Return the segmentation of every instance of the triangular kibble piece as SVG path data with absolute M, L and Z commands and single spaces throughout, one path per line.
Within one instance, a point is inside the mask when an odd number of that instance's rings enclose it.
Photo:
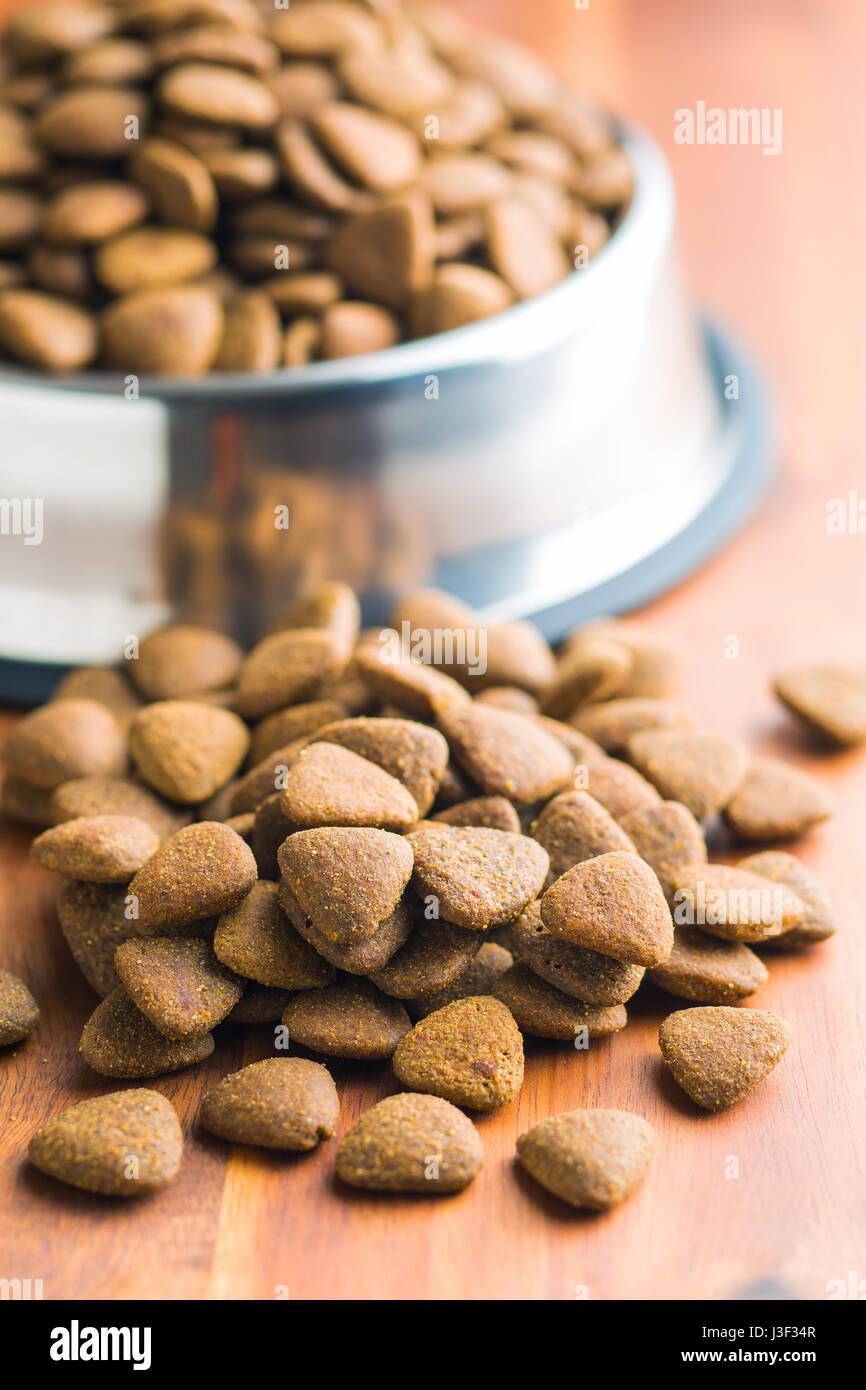
M 548 803 L 531 827 L 531 835 L 547 850 L 550 860 L 547 887 L 575 864 L 605 853 L 617 851 L 634 852 L 634 847 L 627 834 L 605 808 L 585 791 L 576 790 L 560 794 Z
M 724 812 L 724 818 L 732 830 L 743 839 L 755 841 L 770 841 L 795 838 L 803 834 L 814 825 L 828 818 L 832 812 L 831 804 L 821 784 L 813 777 L 799 769 L 776 759 L 755 756 Z
M 649 972 L 649 978 L 664 991 L 678 997 L 706 1004 L 729 1004 L 750 996 L 767 981 L 768 971 L 757 955 L 741 942 L 718 940 L 690 927 L 678 927 L 675 934 L 674 946 L 667 960 Z
M 617 851 L 586 860 L 568 871 L 548 889 L 541 901 L 541 920 L 551 932 L 573 943 L 629 963 L 649 967 L 659 964 L 669 955 L 673 942 L 673 925 L 670 912 L 655 874 L 636 854 Z
M 533 803 L 547 798 L 564 789 L 572 779 L 574 762 L 566 748 L 534 719 L 487 704 L 450 707 L 439 714 L 438 723 L 448 742 L 453 756 L 477 786 L 487 795 L 499 795 L 519 803 Z
M 348 945 L 375 935 L 379 925 L 394 912 L 411 875 L 413 863 L 412 847 L 406 838 L 380 829 L 339 827 L 304 830 L 290 836 L 278 850 L 279 867 L 285 881 L 301 909 L 320 933 L 336 943 Z
M 408 719 L 358 717 L 328 724 L 317 731 L 314 741 L 324 740 L 348 749 L 378 766 L 402 783 L 417 803 L 419 819 L 426 814 L 434 800 L 448 763 L 448 746 L 443 736 L 433 728 Z
M 724 808 L 733 795 L 747 769 L 749 758 L 748 750 L 741 740 L 727 735 L 685 730 L 647 730 L 632 736 L 627 745 L 628 756 L 637 768 L 657 789 L 665 800 L 678 801 L 685 805 L 697 819 L 702 821 Z
M 796 948 L 813 945 L 832 936 L 837 928 L 836 916 L 828 894 L 822 883 L 793 855 L 779 851 L 767 850 L 747 857 L 738 863 L 737 868 L 754 873 L 788 889 L 802 905 L 803 913 L 797 924 L 776 937 L 768 940 L 766 944 L 783 949 Z
M 133 1079 L 157 1076 L 203 1061 L 213 1052 L 214 1042 L 211 1034 L 181 1039 L 171 1039 L 162 1034 L 131 1001 L 123 989 L 119 987 L 106 997 L 97 1007 L 84 1026 L 79 1047 L 82 1057 L 94 1070 L 104 1076 Z
M 564 993 L 535 974 L 523 964 L 517 963 L 496 980 L 493 992 L 508 1008 L 522 1032 L 535 1036 L 573 1042 L 582 1036 L 588 1039 L 606 1036 L 623 1028 L 628 1020 L 623 1004 L 609 1005 L 588 1004 Z
M 279 889 L 276 883 L 261 880 L 255 884 L 242 902 L 219 918 L 212 945 L 217 959 L 238 975 L 269 987 L 287 990 L 298 990 L 323 986 L 333 979 L 334 971 L 298 933 L 289 921 L 279 902 Z
M 134 1004 L 164 1036 L 175 1039 L 194 1038 L 204 1035 L 230 1012 L 243 993 L 244 982 L 218 961 L 208 940 L 172 937 L 128 938 L 115 952 L 115 969 L 123 987 Z
M 149 786 L 171 801 L 190 805 L 204 802 L 232 778 L 243 761 L 249 747 L 249 732 L 241 719 L 229 710 L 190 700 L 168 700 L 146 706 L 133 718 L 129 734 L 130 753 L 143 779 Z
M 635 850 L 653 869 L 670 905 L 673 895 L 672 873 L 679 866 L 707 861 L 707 848 L 703 828 L 688 809 L 679 803 L 660 801 L 653 805 L 630 812 L 621 819 L 620 826 L 631 839 Z
M 338 274 L 355 296 L 399 310 L 405 309 L 414 293 L 426 290 L 431 279 L 435 254 L 435 234 L 432 206 L 428 197 L 419 190 L 413 190 L 344 221 L 326 246 L 324 256 L 326 264 Z
M 112 1196 L 130 1196 L 157 1191 L 173 1179 L 181 1164 L 183 1136 L 173 1105 L 159 1093 L 145 1088 L 111 1093 L 83 1101 L 44 1123 L 34 1134 L 28 1147 L 28 1159 L 42 1172 L 84 1190 Z
M 156 852 L 130 882 L 128 892 L 130 918 L 136 922 L 141 935 L 163 934 L 208 916 L 216 915 L 233 907 L 247 894 L 258 876 L 256 861 L 250 848 L 234 830 L 222 823 L 202 821 L 183 828 L 162 842 Z
M 866 667 L 851 665 L 819 666 L 792 669 L 779 676 L 774 683 L 774 690 L 779 699 L 811 728 L 841 746 L 854 746 L 866 741 Z
M 698 1007 L 678 1011 L 666 1017 L 659 1030 L 659 1042 L 662 1055 L 677 1082 L 698 1106 L 711 1111 L 718 1111 L 739 1101 L 770 1073 L 782 1057 L 792 1039 L 789 1024 L 775 1014 L 746 1008 L 720 1007 Z
M 372 826 L 390 830 L 404 830 L 418 820 L 418 804 L 402 784 L 374 763 L 344 747 L 326 742 L 315 742 L 300 752 L 288 769 L 281 803 L 284 814 L 299 827 L 339 826 Z
M 509 832 L 475 827 L 454 827 L 428 821 L 407 836 L 415 855 L 414 886 L 423 899 L 434 899 L 440 918 L 477 931 L 503 924 L 516 916 L 538 893 L 545 879 L 549 862 L 547 852 L 534 839 Z
M 0 966 L 0 1046 L 8 1045 L 22 1040 L 34 1030 L 39 1020 L 39 1009 L 33 996 L 22 980 L 4 968 Z
M 404 1093 L 387 1097 L 362 1115 L 340 1144 L 336 1157 L 336 1173 L 341 1180 L 353 1186 L 375 1190 L 439 1195 L 461 1190 L 478 1174 L 483 1162 L 483 1150 L 480 1138 L 472 1122 L 452 1104 L 438 1096 Z
M 543 1187 L 572 1206 L 597 1211 L 609 1210 L 628 1197 L 643 1177 L 655 1151 L 655 1132 L 644 1119 L 629 1112 L 605 1109 L 591 1109 L 560 1114 L 544 1120 L 520 1136 L 517 1143 L 518 1158 L 525 1170 Z
M 459 976 L 443 989 L 408 1000 L 408 1008 L 413 1017 L 421 1018 L 459 999 L 492 994 L 496 980 L 514 963 L 511 953 L 491 940 L 482 944 L 478 952 Z
M 457 1105 L 479 1110 L 493 1110 L 508 1104 L 518 1093 L 522 1084 L 524 1065 L 522 1037 L 510 1011 L 498 1000 L 485 995 L 456 1000 L 423 1019 L 398 1044 L 393 1060 L 394 1072 L 401 1082 L 412 1089 L 439 1096 Z
M 478 934 L 444 921 L 427 920 L 419 913 L 419 920 L 407 942 L 395 954 L 382 969 L 371 973 L 372 980 L 385 994 L 401 999 L 411 999 L 446 987 L 461 974 L 479 949 L 480 941 Z
M 558 991 L 589 1004 L 612 1005 L 625 1003 L 637 990 L 645 973 L 643 966 L 625 963 L 567 941 L 546 928 L 540 917 L 540 905 L 536 900 L 507 929 L 508 944 L 516 960 L 528 967 L 536 976 L 554 986 Z
M 745 868 L 701 862 L 676 866 L 671 873 L 673 892 L 673 920 L 677 926 L 696 926 L 702 931 L 726 941 L 759 942 L 776 937 L 799 926 L 805 915 L 805 906 L 784 881 L 775 882 Z
M 520 821 L 513 804 L 502 796 L 471 798 L 439 812 L 432 817 L 434 822 L 457 826 L 471 826 L 508 831 L 512 833 L 521 833 Z
M 343 979 L 322 989 L 302 991 L 291 998 L 283 1015 L 283 1021 L 292 1040 L 311 1050 L 334 1056 L 364 1060 L 384 1060 L 391 1056 L 400 1040 L 411 1028 L 409 1017 L 401 1002 L 384 995 L 365 979 Z
M 244 1067 L 228 1075 L 205 1095 L 199 1113 L 199 1122 L 204 1129 L 230 1142 L 297 1151 L 307 1151 L 335 1133 L 339 1117 L 339 1098 L 331 1075 L 322 1064 L 301 1058 L 271 1057 Z

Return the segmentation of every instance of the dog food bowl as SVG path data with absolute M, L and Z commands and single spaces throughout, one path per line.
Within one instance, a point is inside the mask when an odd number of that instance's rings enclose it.
M 453 591 L 493 621 L 531 616 L 553 641 L 584 616 L 633 608 L 680 580 L 725 540 L 755 507 L 769 476 L 766 412 L 753 370 L 717 329 L 698 323 L 680 282 L 674 243 L 675 201 L 668 166 L 648 136 L 628 126 L 620 132 L 637 176 L 633 202 L 604 250 L 555 289 L 489 320 L 371 355 L 260 375 L 220 375 L 186 381 L 90 373 L 53 382 L 13 369 L 0 373 L 0 415 L 4 440 L 0 462 L 0 694 L 9 701 L 40 698 L 68 665 L 115 661 L 127 636 L 142 634 L 173 616 L 219 625 L 249 643 L 295 589 L 321 578 L 344 578 L 362 593 L 365 623 L 381 622 L 396 591 L 431 584 Z

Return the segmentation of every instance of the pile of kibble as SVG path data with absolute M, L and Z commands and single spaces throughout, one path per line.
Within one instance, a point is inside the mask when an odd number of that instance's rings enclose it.
M 830 815 L 822 786 L 798 768 L 751 753 L 739 739 L 699 729 L 675 698 L 680 658 L 668 645 L 625 621 L 597 621 L 573 633 L 556 656 L 530 623 L 485 627 L 461 602 L 435 591 L 415 591 L 397 605 L 389 630 L 361 631 L 355 593 L 330 582 L 297 599 L 250 653 L 216 631 L 178 623 L 147 636 L 119 667 L 80 669 L 64 678 L 51 701 L 19 721 L 4 747 L 3 811 L 40 829 L 31 853 L 58 876 L 58 930 L 100 1001 L 84 1024 L 79 1053 L 97 1075 L 138 1082 L 200 1062 L 214 1050 L 213 1029 L 228 1022 L 272 1025 L 276 1055 L 226 1077 L 202 1103 L 200 1125 L 231 1142 L 309 1150 L 336 1132 L 340 1101 L 326 1066 L 285 1050 L 389 1064 L 402 1090 L 366 1112 L 337 1149 L 336 1168 L 343 1181 L 377 1189 L 442 1193 L 464 1187 L 482 1167 L 482 1142 L 464 1111 L 488 1111 L 513 1103 L 524 1081 L 523 1033 L 583 1048 L 627 1025 L 627 1003 L 645 978 L 687 1005 L 666 1017 L 658 1038 L 666 1065 L 697 1106 L 716 1111 L 741 1099 L 776 1066 L 791 1039 L 788 1025 L 773 1013 L 736 1007 L 769 979 L 759 948 L 808 949 L 834 932 L 833 912 L 822 886 L 791 853 L 762 847 L 733 867 L 708 863 L 705 824 L 721 813 L 732 834 L 753 847 L 791 840 Z M 51 1175 L 96 1191 L 129 1194 L 161 1187 L 179 1168 L 183 1140 L 173 1107 L 155 1091 L 135 1088 L 85 1101 L 46 1123 L 31 1140 L 30 1159 Z M 641 1116 L 605 1108 L 551 1117 L 520 1137 L 519 1158 L 536 1179 L 569 1202 L 598 1209 L 623 1200 L 651 1159 L 655 1135 Z M 786 672 L 776 686 L 787 706 L 836 745 L 866 741 L 866 670 L 817 667 Z M 38 1008 L 24 983 L 0 969 L 0 1044 L 21 1041 L 39 1024 Z
M 259 372 L 366 353 L 477 321 L 555 286 L 602 248 L 632 195 L 632 169 L 607 120 L 524 49 L 496 35 L 474 33 L 455 13 L 431 3 L 411 7 L 354 0 L 295 0 L 285 7 L 245 0 L 116 0 L 112 3 L 49 3 L 13 15 L 0 48 L 0 292 L 0 352 L 20 362 L 60 372 L 95 365 L 135 374 L 196 375 L 210 371 Z

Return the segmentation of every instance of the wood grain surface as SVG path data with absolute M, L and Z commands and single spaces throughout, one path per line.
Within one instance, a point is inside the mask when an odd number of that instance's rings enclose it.
M 486 1152 L 484 1171 L 465 1193 L 448 1199 L 389 1199 L 337 1190 L 332 1174 L 334 1143 L 297 1159 L 232 1148 L 197 1133 L 193 1121 L 202 1092 L 230 1069 L 269 1054 L 268 1029 L 224 1030 L 207 1065 L 153 1083 L 178 1106 L 189 1139 L 179 1180 L 157 1197 L 125 1204 L 67 1190 L 29 1169 L 23 1157 L 33 1128 L 76 1099 L 110 1090 L 76 1058 L 77 1037 L 94 1001 L 70 960 L 52 914 L 52 877 L 27 860 L 28 832 L 6 826 L 0 845 L 0 960 L 28 980 L 43 1010 L 39 1031 L 0 1062 L 0 1277 L 42 1278 L 45 1298 L 396 1299 L 826 1298 L 828 1281 L 864 1275 L 864 1018 L 866 862 L 862 841 L 866 754 L 828 754 L 796 729 L 768 693 L 769 676 L 784 663 L 813 656 L 866 660 L 866 536 L 827 534 L 826 503 L 861 486 L 866 413 L 862 249 L 866 241 L 866 209 L 855 173 L 861 156 L 865 11 L 859 0 L 731 0 L 723 6 L 684 0 L 592 0 L 584 11 L 563 0 L 475 0 L 465 11 L 520 36 L 611 104 L 647 123 L 671 159 L 678 187 L 683 254 L 698 301 L 734 328 L 761 361 L 775 389 L 782 436 L 781 476 L 761 516 L 699 575 L 645 612 L 646 623 L 681 642 L 688 658 L 684 697 L 705 726 L 735 733 L 822 776 L 836 801 L 836 816 L 795 848 L 831 888 L 842 924 L 836 938 L 807 954 L 766 953 L 772 978 L 753 1002 L 790 1020 L 795 1040 L 780 1066 L 749 1100 L 718 1116 L 699 1113 L 662 1072 L 655 1030 L 676 1002 L 643 989 L 625 1031 L 582 1052 L 529 1039 L 526 1081 L 518 1103 L 478 1122 Z M 550 1113 L 596 1104 L 632 1109 L 654 1123 L 660 1136 L 657 1158 L 636 1197 L 607 1217 L 574 1214 L 536 1190 L 514 1167 L 516 1134 Z M 782 108 L 785 145 L 777 158 L 753 148 L 677 147 L 672 140 L 674 110 L 704 100 L 710 105 Z M 335 1065 L 343 1102 L 342 1129 L 395 1086 L 380 1066 Z M 730 636 L 739 639 L 739 658 L 725 659 Z

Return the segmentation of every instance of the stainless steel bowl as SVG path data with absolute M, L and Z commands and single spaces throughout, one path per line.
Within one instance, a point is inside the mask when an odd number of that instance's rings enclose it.
M 490 320 L 376 354 L 264 375 L 223 375 L 193 380 L 130 379 L 94 372 L 53 383 L 13 370 L 0 374 L 0 500 L 42 502 L 43 539 L 14 534 L 14 508 L 7 507 L 0 554 L 0 659 L 47 675 L 59 665 L 117 659 L 123 640 L 176 614 L 222 625 L 250 641 L 297 586 L 322 577 L 345 578 L 363 595 L 366 622 L 380 621 L 395 591 L 421 583 L 450 588 L 493 619 L 533 615 L 553 638 L 580 612 L 626 607 L 675 578 L 734 525 L 759 491 L 765 451 L 753 382 L 746 404 L 726 401 L 723 379 L 747 370 L 717 338 L 708 342 L 682 289 L 674 245 L 675 201 L 668 167 L 654 143 L 637 129 L 621 132 L 637 174 L 633 203 L 605 249 L 559 287 Z

